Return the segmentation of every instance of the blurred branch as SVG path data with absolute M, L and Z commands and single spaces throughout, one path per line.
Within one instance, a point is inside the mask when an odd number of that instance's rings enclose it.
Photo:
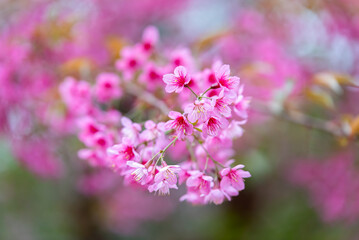
M 257 111 L 261 113 L 273 116 L 287 121 L 293 123 L 312 129 L 316 129 L 333 135 L 337 137 L 348 137 L 347 135 L 341 127 L 337 125 L 332 122 L 326 121 L 320 119 L 314 118 L 297 111 L 274 111 L 266 104 L 259 101 L 252 101 L 252 108 Z
M 142 100 L 159 109 L 162 113 L 166 115 L 168 114 L 170 110 L 169 109 L 164 102 L 157 98 L 153 95 L 147 91 L 144 91 L 140 88 L 134 84 L 127 82 L 125 86 L 126 90 L 126 91 Z

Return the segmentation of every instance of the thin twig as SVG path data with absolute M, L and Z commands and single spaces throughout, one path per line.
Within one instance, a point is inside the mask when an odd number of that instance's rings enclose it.
M 304 114 L 297 111 L 289 111 L 291 112 L 282 111 L 278 113 L 272 110 L 264 103 L 258 101 L 252 102 L 251 107 L 258 112 L 273 116 L 308 128 L 315 129 L 331 134 L 338 137 L 345 137 L 346 135 L 341 128 L 331 122 L 325 121 L 320 119 L 314 118 Z
M 169 109 L 164 102 L 157 98 L 153 95 L 148 92 L 142 90 L 142 89 L 135 85 L 129 82 L 125 84 L 126 91 L 135 96 L 146 102 L 159 109 L 162 113 L 166 115 L 168 114 L 170 110 Z
M 205 90 L 206 91 L 202 93 L 200 97 L 200 98 L 204 97 L 204 95 L 210 90 L 214 88 L 212 86 L 210 87 L 209 88 Z
M 156 158 L 156 155 L 157 157 L 160 153 L 160 155 L 155 163 L 155 167 L 158 164 L 159 160 L 163 161 L 164 155 L 167 149 L 172 145 L 178 140 L 178 136 L 177 136 L 162 150 L 161 150 L 154 155 L 149 162 L 150 162 Z
M 213 163 L 222 167 L 224 168 L 227 166 L 225 166 L 219 162 L 214 159 L 210 154 L 207 149 L 203 146 L 203 143 L 199 140 L 197 136 L 193 135 L 194 137 L 200 145 L 205 152 L 206 152 L 208 158 L 209 157 L 213 162 Z
M 188 151 L 189 151 L 191 160 L 196 163 L 196 164 L 198 168 L 198 161 L 194 153 L 193 149 L 192 142 L 188 141 L 188 139 L 186 139 L 186 144 Z
M 192 88 L 187 85 L 184 86 L 189 89 L 195 96 L 197 99 L 198 97 L 198 96 L 192 89 Z

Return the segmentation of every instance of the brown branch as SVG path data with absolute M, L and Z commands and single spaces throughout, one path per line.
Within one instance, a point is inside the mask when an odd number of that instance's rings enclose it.
M 264 103 L 258 101 L 252 102 L 251 107 L 258 112 L 273 116 L 287 121 L 293 123 L 309 128 L 319 130 L 331 134 L 337 137 L 347 137 L 347 135 L 340 126 L 336 125 L 335 123 L 311 117 L 300 112 L 296 111 L 281 111 L 277 113 Z
M 148 92 L 142 90 L 142 89 L 135 85 L 129 82 L 125 84 L 126 91 L 131 94 L 159 109 L 162 113 L 166 115 L 168 114 L 170 110 L 169 109 L 164 102 L 157 98 L 155 96 Z

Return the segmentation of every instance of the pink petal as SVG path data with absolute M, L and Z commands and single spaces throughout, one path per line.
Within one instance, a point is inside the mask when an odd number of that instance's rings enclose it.
M 156 124 L 151 120 L 149 120 L 145 122 L 145 128 L 148 129 L 152 129 L 156 127 Z
M 185 77 L 187 75 L 187 71 L 185 67 L 183 66 L 179 66 L 175 68 L 174 73 L 176 76 L 181 76 Z
M 177 93 L 179 93 L 183 91 L 184 86 L 179 86 L 181 87 L 176 87 L 178 88 L 174 91 Z
M 166 84 L 170 84 L 175 82 L 177 78 L 175 75 L 171 74 L 166 74 L 163 76 L 163 80 Z
M 195 187 L 199 185 L 200 183 L 200 182 L 199 178 L 195 177 L 189 177 L 186 182 L 186 185 L 189 187 Z
M 204 179 L 206 181 L 213 181 L 213 177 L 209 176 L 203 176 L 202 179 Z
M 230 66 L 228 65 L 222 65 L 221 68 L 220 66 L 218 70 L 217 68 L 216 74 L 215 72 L 217 78 L 219 79 L 224 78 L 228 78 L 230 74 Z
M 226 176 L 222 178 L 220 182 L 220 186 L 222 190 L 224 190 L 228 188 L 229 187 L 231 187 L 231 180 L 227 177 Z
M 168 115 L 171 119 L 175 119 L 182 116 L 182 114 L 176 111 L 170 111 Z
M 175 90 L 179 90 L 176 88 L 179 88 L 175 85 L 169 85 L 171 84 L 167 85 L 166 84 L 165 90 L 166 92 L 171 93 L 175 91 L 178 92 Z
M 144 165 L 140 164 L 140 163 L 132 161 L 127 161 L 126 164 L 131 167 L 136 168 L 144 168 Z
M 148 26 L 144 31 L 142 39 L 144 40 L 142 41 L 148 41 L 152 43 L 155 42 L 157 42 L 159 38 L 159 33 L 157 28 L 153 26 Z
M 251 174 L 247 171 L 240 171 L 240 176 L 243 178 L 247 178 L 251 177 Z
M 223 177 L 227 175 L 228 175 L 229 171 L 230 173 L 230 168 L 224 168 L 224 169 L 220 171 L 220 175 Z
M 240 169 L 246 167 L 242 164 L 240 164 L 236 165 L 236 166 L 231 169 L 235 169 L 234 170 Z
M 132 125 L 132 121 L 130 119 L 126 117 L 122 117 L 121 120 L 121 124 L 125 127 L 130 127 Z

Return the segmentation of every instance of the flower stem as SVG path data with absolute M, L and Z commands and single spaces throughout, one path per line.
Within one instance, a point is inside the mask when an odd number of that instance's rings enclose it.
M 149 161 L 151 161 L 155 159 L 157 155 L 161 153 L 161 151 L 157 152 Z
M 213 89 L 212 86 L 210 87 L 206 90 L 204 90 L 206 91 L 202 93 L 200 97 L 200 98 L 204 97 L 204 96 L 209 90 Z
M 188 150 L 190 154 L 191 160 L 196 163 L 197 167 L 198 168 L 199 168 L 198 165 L 198 161 L 194 153 L 192 145 L 192 142 L 191 142 L 186 139 L 186 145 Z
M 203 143 L 199 140 L 197 136 L 193 135 L 194 137 L 201 146 L 206 153 L 209 158 L 213 161 L 213 163 L 223 168 L 225 168 L 225 166 L 219 162 L 214 159 L 210 154 L 207 149 L 203 146 Z
M 176 136 L 164 149 L 160 151 L 162 156 L 163 154 L 164 156 L 164 152 L 173 144 L 178 140 L 178 136 Z
M 160 154 L 160 155 L 156 161 L 155 163 L 155 167 L 158 164 L 159 160 L 163 160 L 164 154 L 168 148 L 172 145 L 178 140 L 178 136 L 177 136 L 162 150 L 161 150 L 154 155 L 149 161 L 153 161 L 156 157 L 157 156 Z
M 187 85 L 184 86 L 189 89 L 196 97 L 197 98 L 199 98 L 199 96 Z
M 142 101 L 146 102 L 159 109 L 163 114 L 167 115 L 170 110 L 165 103 L 161 100 L 157 98 L 153 95 L 147 91 L 147 92 L 142 89 L 136 85 L 129 82 L 124 86 L 126 90 L 126 91 L 142 100 Z

